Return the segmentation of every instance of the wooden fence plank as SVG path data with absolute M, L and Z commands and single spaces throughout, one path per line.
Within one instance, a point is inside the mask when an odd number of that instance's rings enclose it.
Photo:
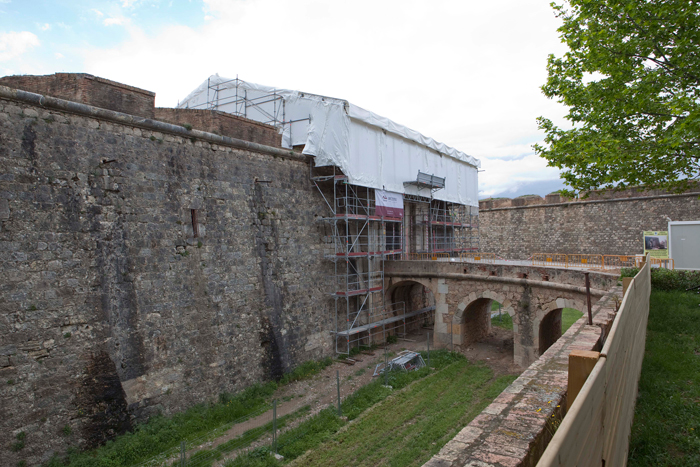
M 538 467 L 569 466 L 604 466 L 626 466 L 630 432 L 644 352 L 649 308 L 649 297 L 651 289 L 649 265 L 645 263 L 634 279 L 630 281 L 621 305 L 597 361 L 590 370 L 592 356 L 570 355 L 569 384 L 570 408 L 538 463 Z M 581 375 L 589 371 L 589 375 L 581 385 Z

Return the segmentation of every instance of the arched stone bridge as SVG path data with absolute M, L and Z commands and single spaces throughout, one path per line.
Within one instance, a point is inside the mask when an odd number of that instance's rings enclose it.
M 436 305 L 434 343 L 435 347 L 445 347 L 451 344 L 464 346 L 482 339 L 490 332 L 491 301 L 497 300 L 513 320 L 515 363 L 526 368 L 561 336 L 561 313 L 563 308 L 570 307 L 585 313 L 587 309 L 584 271 L 540 267 L 499 265 L 434 261 L 387 261 L 384 266 L 385 285 L 388 297 L 397 288 L 413 283 L 419 283 L 432 292 Z M 617 276 L 608 273 L 590 272 L 592 304 L 617 284 Z

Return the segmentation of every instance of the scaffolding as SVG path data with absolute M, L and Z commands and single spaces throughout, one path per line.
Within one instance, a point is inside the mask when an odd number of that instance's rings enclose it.
M 377 215 L 374 189 L 347 183 L 347 179 L 337 167 L 316 169 L 311 165 L 311 179 L 323 197 L 329 209 L 330 215 L 319 219 L 330 228 L 330 246 L 325 256 L 334 263 L 333 295 L 335 308 L 335 344 L 337 353 L 349 354 L 352 347 L 364 345 L 368 346 L 377 341 L 384 342 L 390 333 L 406 334 L 406 321 L 430 310 L 406 310 L 405 303 L 385 303 L 383 268 L 384 259 L 400 258 L 403 252 L 403 219 Z
M 329 215 L 319 219 L 329 228 L 327 257 L 334 265 L 332 297 L 335 303 L 335 322 L 336 352 L 349 354 L 351 347 L 385 340 L 389 332 L 406 333 L 407 320 L 418 320 L 418 315 L 429 316 L 435 307 L 424 307 L 418 310 L 407 310 L 404 303 L 386 303 L 383 270 L 384 261 L 404 258 L 409 253 L 430 253 L 456 256 L 463 252 L 478 251 L 478 208 L 434 199 L 433 194 L 441 189 L 445 199 L 463 199 L 463 190 L 473 190 L 472 197 L 476 198 L 475 185 L 470 187 L 458 182 L 476 174 L 478 160 L 424 138 L 415 139 L 412 132 L 392 122 L 391 134 L 373 119 L 348 120 L 348 108 L 356 108 L 345 101 L 257 85 L 236 78 L 230 80 L 212 76 L 181 104 L 188 108 L 221 111 L 277 127 L 282 135 L 282 145 L 289 148 L 308 143 L 314 127 L 307 123 L 303 131 L 292 132 L 294 122 L 310 122 L 313 114 L 325 133 L 326 109 L 314 114 L 312 109 L 320 102 L 333 102 L 335 111 L 339 109 L 345 123 L 357 132 L 342 137 L 365 135 L 364 130 L 371 127 L 377 136 L 381 130 L 393 149 L 385 154 L 393 157 L 394 170 L 372 175 L 383 179 L 388 175 L 394 185 L 403 183 L 411 193 L 424 193 L 428 195 L 404 194 L 404 217 L 395 218 L 378 215 L 375 204 L 375 189 L 363 186 L 367 179 L 364 170 L 372 165 L 361 168 L 362 178 L 352 173 L 357 167 L 351 165 L 345 174 L 335 166 L 317 167 L 311 161 L 310 176 L 329 208 Z M 456 174 L 457 182 L 446 187 L 446 178 L 419 171 L 415 179 L 405 181 L 403 167 L 404 143 L 425 146 L 422 166 L 439 168 Z M 439 166 L 429 164 L 437 153 L 441 157 Z M 324 164 L 345 163 L 337 159 L 326 158 Z M 368 164 L 375 155 L 369 154 L 367 159 L 360 158 L 360 164 Z M 366 147 L 370 153 L 375 149 Z
M 335 345 L 337 353 L 349 355 L 351 348 L 384 341 L 392 333 L 406 335 L 407 326 L 424 315 L 428 316 L 436 309 L 433 305 L 414 310 L 407 310 L 404 302 L 386 303 L 383 270 L 384 261 L 405 258 L 407 251 L 444 252 L 454 255 L 478 249 L 478 235 L 473 235 L 478 211 L 471 207 L 414 195 L 404 195 L 404 217 L 396 218 L 377 215 L 374 189 L 348 183 L 347 177 L 336 167 L 314 167 L 312 162 L 310 169 L 310 178 L 322 196 L 329 209 L 329 215 L 318 219 L 326 224 L 331 233 L 327 236 L 329 246 L 324 256 L 334 263 L 333 290 L 335 313 Z M 434 184 L 437 177 L 428 182 Z
M 476 252 L 479 248 L 478 219 L 478 208 L 414 195 L 404 195 L 407 213 L 405 224 L 408 233 L 405 254 L 428 253 L 446 253 L 448 257 L 457 256 L 464 252 Z
M 454 254 L 478 251 L 478 211 L 469 206 L 437 200 L 433 200 L 430 204 L 430 215 L 431 253 L 444 252 Z
M 294 119 L 287 119 L 286 103 L 284 94 L 275 90 L 267 91 L 249 91 L 250 84 L 237 77 L 235 79 L 212 82 L 211 77 L 207 79 L 206 94 L 206 100 L 199 104 L 188 106 L 188 108 L 221 111 L 276 127 L 283 132 L 287 131 L 291 142 L 292 124 L 304 121 L 309 121 L 310 117 Z

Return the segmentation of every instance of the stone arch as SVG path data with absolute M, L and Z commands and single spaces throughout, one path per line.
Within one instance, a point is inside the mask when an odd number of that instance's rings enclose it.
M 436 303 L 436 297 L 429 280 L 415 279 L 410 278 L 390 285 L 385 292 L 385 303 L 388 307 L 396 303 L 403 303 L 406 313 L 429 307 L 435 307 Z M 426 320 L 432 324 L 435 315 L 434 311 L 428 313 L 415 316 L 407 319 L 407 331 L 413 330 L 421 327 Z
M 434 288 L 431 280 L 427 280 L 422 278 L 410 278 L 406 279 L 403 279 L 400 281 L 392 283 L 386 290 L 384 297 L 387 303 L 391 302 L 392 295 L 394 294 L 397 289 L 403 288 L 409 286 L 422 285 L 427 290 L 429 290 L 433 297 L 437 297 L 436 291 L 432 289 Z
M 562 336 L 562 312 L 564 308 L 572 308 L 583 312 L 584 306 L 584 301 L 579 299 L 565 298 L 560 297 L 547 304 L 543 309 L 538 310 L 533 323 L 533 328 L 536 333 L 536 347 L 538 351 L 538 355 L 541 355 Z
M 437 296 L 432 286 L 431 281 L 420 278 L 409 278 L 392 284 L 388 287 L 385 293 L 385 303 L 392 303 L 394 298 L 398 296 L 397 294 L 401 295 L 410 294 L 410 289 L 418 285 L 423 286 L 426 291 L 429 291 L 433 301 L 433 306 Z
M 508 313 L 511 317 L 515 317 L 515 309 L 513 305 L 513 300 L 508 298 L 503 294 L 495 291 L 485 290 L 486 291 L 473 292 L 459 303 L 452 318 L 452 331 L 454 343 L 458 345 L 468 345 L 474 342 L 480 341 L 490 333 L 491 329 L 491 304 L 494 300 L 500 303 L 503 307 L 502 311 Z
M 465 311 L 471 303 L 481 299 L 495 300 L 501 304 L 503 308 L 502 311 L 506 312 L 513 318 L 515 315 L 514 301 L 501 293 L 489 290 L 484 291 L 470 294 L 470 295 L 462 300 L 457 306 L 453 319 L 453 324 L 460 324 L 463 320 Z

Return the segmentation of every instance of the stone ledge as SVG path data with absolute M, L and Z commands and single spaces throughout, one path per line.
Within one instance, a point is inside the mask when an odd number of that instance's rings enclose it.
M 621 287 L 614 287 L 595 305 L 593 326 L 588 326 L 585 314 L 554 344 L 507 388 L 479 415 L 463 429 L 430 460 L 423 466 L 434 467 L 478 466 L 485 467 L 520 466 L 535 466 L 553 435 L 551 419 L 558 420 L 564 416 L 568 383 L 568 355 L 573 350 L 599 350 L 615 316 L 615 296 L 621 297 Z

